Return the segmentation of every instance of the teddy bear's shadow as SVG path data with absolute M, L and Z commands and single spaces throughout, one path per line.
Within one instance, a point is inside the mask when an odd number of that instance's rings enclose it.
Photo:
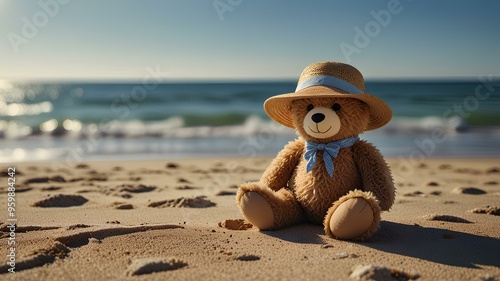
M 290 242 L 302 244 L 323 244 L 326 242 L 320 237 L 325 235 L 324 230 L 322 226 L 305 223 L 300 224 L 292 226 L 282 229 L 273 231 L 260 231 L 269 236 Z
M 380 230 L 373 235 L 371 239 L 366 242 L 350 242 L 363 246 L 390 253 L 408 257 L 412 257 L 447 265 L 471 268 L 479 268 L 479 265 L 495 266 L 500 267 L 500 239 L 475 235 L 463 232 L 427 227 L 423 227 L 416 225 L 410 225 L 394 222 L 382 221 Z M 305 223 L 274 231 L 262 231 L 262 233 L 285 241 L 302 244 L 316 244 L 335 243 L 336 240 L 326 237 L 322 226 Z M 332 239 L 330 242 L 324 238 Z
M 475 235 L 467 233 L 442 229 L 382 221 L 380 230 L 373 236 L 369 242 L 361 244 L 371 248 L 404 256 L 409 256 L 447 265 L 472 268 L 480 268 L 476 265 L 500 266 L 500 240 L 495 238 Z

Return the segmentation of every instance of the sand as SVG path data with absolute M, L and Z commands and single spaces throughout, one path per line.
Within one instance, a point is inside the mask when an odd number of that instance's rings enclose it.
M 398 159 L 387 159 L 393 170 L 397 191 L 396 202 L 391 211 L 382 213 L 381 229 L 366 243 L 335 240 L 326 236 L 322 227 L 306 223 L 276 231 L 260 231 L 244 220 L 236 206 L 234 196 L 240 183 L 258 180 L 271 158 L 235 159 L 196 159 L 68 163 L 21 163 L 10 166 L 16 168 L 16 190 L 15 273 L 8 273 L 11 235 L 7 212 L 8 165 L 1 165 L 1 249 L 0 280 L 306 280 L 500 280 L 500 159 L 429 159 L 412 168 Z

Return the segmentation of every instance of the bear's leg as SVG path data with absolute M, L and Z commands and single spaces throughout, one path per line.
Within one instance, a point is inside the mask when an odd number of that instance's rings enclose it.
M 329 236 L 340 239 L 363 241 L 367 239 L 379 228 L 381 208 L 380 207 L 378 201 L 371 192 L 365 192 L 358 190 L 354 190 L 337 200 L 328 211 L 324 221 L 324 225 L 325 231 Z
M 237 203 L 243 216 L 255 226 L 261 230 L 270 230 L 282 228 L 291 225 L 299 223 L 303 220 L 303 214 L 301 209 L 294 197 L 292 191 L 283 188 L 277 191 L 271 189 L 258 183 L 246 183 L 241 185 L 236 196 Z

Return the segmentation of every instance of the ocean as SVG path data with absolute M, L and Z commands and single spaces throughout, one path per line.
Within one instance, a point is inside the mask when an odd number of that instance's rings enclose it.
M 294 92 L 296 81 L 218 82 L 125 83 L 16 82 L 0 81 L 0 163 L 11 163 L 23 161 L 58 161 L 164 159 L 202 157 L 242 157 L 273 156 L 288 142 L 296 137 L 295 132 L 271 121 L 263 111 L 263 102 L 269 97 L 283 93 Z M 403 157 L 411 160 L 430 157 L 500 157 L 500 83 L 491 80 L 490 76 L 475 80 L 460 81 L 367 81 L 367 92 L 378 96 L 388 103 L 393 111 L 393 120 L 383 128 L 361 134 L 360 137 L 374 143 L 386 157 Z

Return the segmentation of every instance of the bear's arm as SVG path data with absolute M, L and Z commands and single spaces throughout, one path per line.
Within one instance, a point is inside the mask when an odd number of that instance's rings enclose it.
M 353 149 L 355 156 L 355 160 L 362 179 L 364 191 L 371 191 L 379 201 L 382 210 L 389 210 L 392 205 L 393 205 L 395 197 L 395 189 L 391 172 L 383 157 L 378 150 L 372 145 L 360 139 L 353 147 Z
M 297 166 L 304 152 L 305 146 L 304 140 L 300 139 L 300 138 L 290 142 L 281 150 L 268 167 L 263 174 L 261 178 L 260 183 L 276 191 L 287 186 L 288 182 Z

